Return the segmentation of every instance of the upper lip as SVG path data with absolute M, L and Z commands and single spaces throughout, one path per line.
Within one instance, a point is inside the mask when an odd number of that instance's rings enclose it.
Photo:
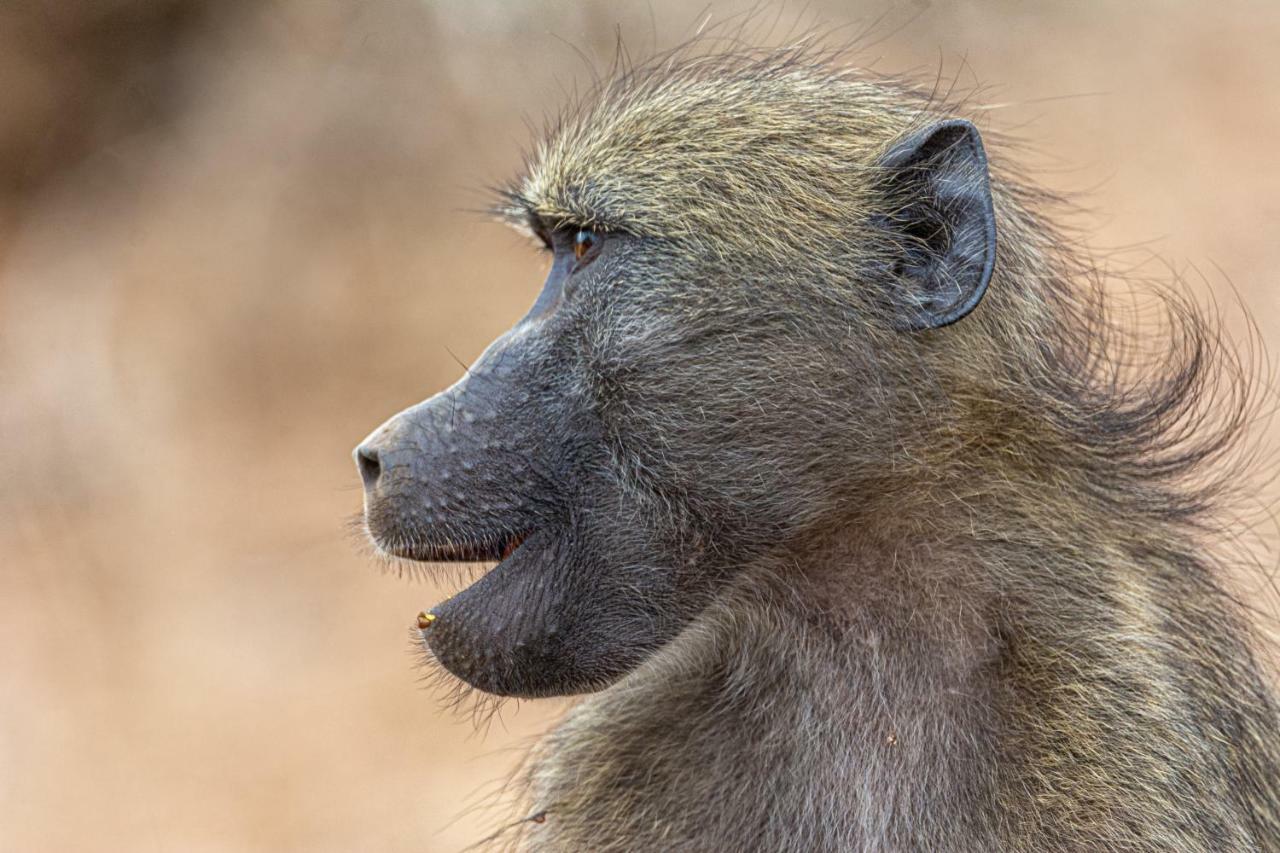
M 429 542 L 411 543 L 386 549 L 395 556 L 422 562 L 499 562 L 510 556 L 528 537 L 530 531 L 523 531 L 458 542 Z

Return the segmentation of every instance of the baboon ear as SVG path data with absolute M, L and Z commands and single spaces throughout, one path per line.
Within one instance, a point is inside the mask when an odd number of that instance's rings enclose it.
M 890 255 L 885 266 L 892 305 L 903 329 L 920 330 L 942 327 L 965 317 L 982 299 L 993 271 L 996 252 L 996 231 L 986 156 L 978 130 L 966 120 L 942 120 L 899 141 L 880 159 L 887 206 L 875 224 L 891 233 Z

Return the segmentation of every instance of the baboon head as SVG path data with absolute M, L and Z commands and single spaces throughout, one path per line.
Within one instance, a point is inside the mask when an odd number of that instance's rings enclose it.
M 884 84 L 791 61 L 726 60 L 662 64 L 624 74 L 569 111 L 530 157 L 527 172 L 504 193 L 501 215 L 545 244 L 551 269 L 529 312 L 490 346 L 455 385 L 387 420 L 356 449 L 368 530 L 379 549 L 416 561 L 497 561 L 476 583 L 432 610 L 422 639 L 444 667 L 481 691 L 536 697 L 597 690 L 630 670 L 681 630 L 742 566 L 871 499 L 919 428 L 901 416 L 902 402 L 926 396 L 947 356 L 946 338 L 975 319 L 945 330 L 979 305 L 996 258 L 994 214 L 983 146 L 973 124 L 928 113 L 924 103 Z

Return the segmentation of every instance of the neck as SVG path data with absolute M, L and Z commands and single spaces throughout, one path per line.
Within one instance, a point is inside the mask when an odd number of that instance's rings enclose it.
M 568 848 L 598 848 L 602 826 L 636 847 L 742 849 L 847 849 L 875 838 L 893 848 L 932 837 L 953 839 L 992 809 L 994 762 L 991 681 L 1000 648 L 988 622 L 989 608 L 932 582 L 935 572 L 847 540 L 832 542 L 785 564 L 754 566 L 683 635 L 623 682 L 581 704 L 550 739 L 532 777 L 536 810 L 546 809 L 548 818 L 536 831 L 552 834 Z M 757 803 L 749 814 L 732 804 Z

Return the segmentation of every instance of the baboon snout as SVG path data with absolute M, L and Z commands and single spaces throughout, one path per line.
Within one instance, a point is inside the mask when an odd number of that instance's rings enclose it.
M 352 455 L 360 475 L 367 501 L 371 500 L 392 486 L 390 481 L 396 479 L 392 472 L 406 473 L 404 467 L 417 468 L 415 455 L 420 455 L 420 449 L 409 445 L 401 436 L 403 430 L 396 422 L 404 415 L 398 415 L 385 423 L 362 441 L 353 451 Z
M 384 423 L 355 447 L 352 456 L 363 484 L 366 512 L 379 516 L 380 523 L 398 526 L 407 522 L 428 522 L 424 514 L 439 500 L 432 500 L 440 484 L 436 482 L 447 467 L 434 442 L 419 440 L 421 430 L 414 429 L 414 423 L 402 412 Z
M 541 523 L 529 509 L 535 503 L 545 503 L 545 493 L 531 463 L 536 435 L 534 426 L 521 420 L 523 412 L 507 400 L 509 388 L 493 381 L 489 373 L 477 372 L 480 382 L 465 382 L 395 415 L 364 439 L 352 452 L 363 485 L 366 529 L 379 548 L 395 556 L 422 561 L 500 560 L 509 543 Z

